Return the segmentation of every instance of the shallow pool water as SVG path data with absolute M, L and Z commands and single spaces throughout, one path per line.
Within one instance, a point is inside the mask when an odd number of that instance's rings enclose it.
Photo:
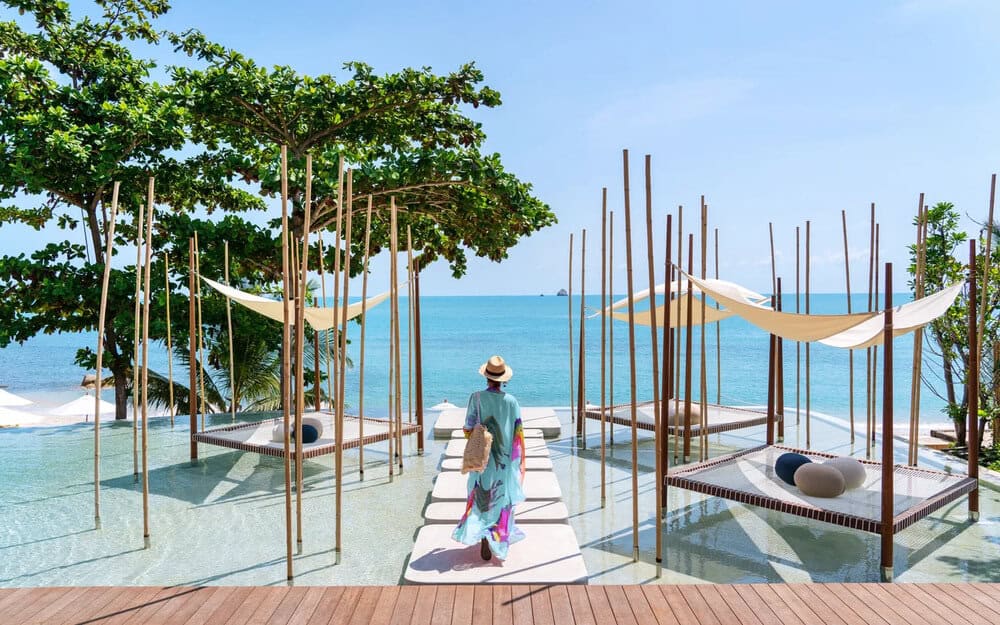
M 180 422 L 173 428 L 162 418 L 149 426 L 149 463 L 151 546 L 143 548 L 141 487 L 133 478 L 132 423 L 110 423 L 102 426 L 102 529 L 94 530 L 93 426 L 0 430 L 0 586 L 165 584 L 285 584 L 285 557 L 283 465 L 279 459 L 203 445 L 198 463 L 188 461 L 188 429 Z M 805 581 L 876 581 L 879 569 L 879 540 L 876 536 L 671 488 L 664 535 L 665 555 L 661 577 L 656 578 L 652 440 L 640 434 L 640 563 L 632 563 L 631 458 L 629 430 L 616 427 L 615 444 L 607 453 L 607 500 L 601 505 L 598 425 L 588 421 L 590 448 L 577 446 L 567 410 L 562 411 L 563 438 L 549 442 L 555 470 L 593 583 Z M 443 443 L 427 439 L 424 456 L 416 456 L 414 439 L 404 442 L 404 473 L 388 478 L 386 445 L 365 448 L 365 478 L 360 480 L 357 450 L 345 453 L 343 550 L 338 564 L 334 548 L 334 510 L 332 456 L 304 462 L 302 549 L 294 561 L 296 584 L 399 584 L 440 462 Z M 1000 581 L 1000 492 L 981 488 L 981 521 L 969 523 L 965 497 L 896 535 L 894 569 L 898 581 Z M 838 422 L 812 421 L 813 448 L 850 453 L 846 430 Z M 710 438 L 712 455 L 760 443 L 763 427 Z M 786 444 L 800 445 L 804 424 L 789 427 Z M 921 464 L 940 467 L 942 455 L 926 453 Z

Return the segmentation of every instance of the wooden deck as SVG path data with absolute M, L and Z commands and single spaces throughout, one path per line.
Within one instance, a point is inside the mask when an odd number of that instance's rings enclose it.
M 706 625 L 764 625 L 830 623 L 849 625 L 937 624 L 966 625 L 1000 622 L 1000 585 L 992 584 L 786 584 L 600 586 L 528 586 L 216 587 L 96 587 L 0 589 L 0 622 L 4 625 L 50 624 L 55 625 L 177 625 L 308 624 L 457 625 L 472 624 L 495 625 L 644 625 L 655 623 Z

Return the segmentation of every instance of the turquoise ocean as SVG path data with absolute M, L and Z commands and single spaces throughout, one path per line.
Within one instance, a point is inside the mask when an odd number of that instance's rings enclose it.
M 460 405 L 483 383 L 477 367 L 493 354 L 501 354 L 516 372 L 507 388 L 523 405 L 566 406 L 570 404 L 569 339 L 568 308 L 573 307 L 573 365 L 578 367 L 580 297 L 546 296 L 426 296 L 421 299 L 424 401 L 427 408 L 446 399 Z M 0 349 L 0 386 L 39 402 L 39 411 L 80 395 L 79 383 L 86 371 L 72 363 L 77 348 L 96 342 L 96 333 L 41 335 L 23 344 Z M 761 405 L 766 404 L 767 334 L 739 319 L 732 318 L 721 321 L 721 395 L 717 393 L 716 328 L 709 325 L 706 336 L 708 399 L 734 405 Z M 815 344 L 810 349 L 810 409 L 846 419 L 850 410 L 848 352 Z M 389 306 L 383 305 L 369 311 L 365 365 L 365 413 L 384 414 L 388 403 L 389 344 Z M 895 339 L 895 422 L 906 422 L 909 412 L 913 335 Z M 586 400 L 600 403 L 601 324 L 599 316 L 585 319 L 585 344 Z M 627 323 L 614 321 L 614 357 L 608 361 L 608 371 L 614 365 L 614 402 L 621 403 L 629 400 L 629 369 Z M 651 343 L 648 326 L 635 328 L 638 400 L 652 398 L 650 365 Z M 347 380 L 347 404 L 357 406 L 360 362 L 359 325 L 351 323 L 349 356 L 354 363 Z M 793 410 L 796 403 L 796 344 L 785 342 L 785 405 Z M 865 412 L 865 351 L 855 352 L 855 415 L 861 421 Z M 922 422 L 946 422 L 942 401 L 925 385 L 921 398 Z M 811 313 L 845 313 L 845 294 L 818 294 L 811 297 Z M 167 357 L 163 344 L 156 344 L 150 358 L 150 368 L 166 373 Z M 403 367 L 403 410 L 407 410 L 407 325 L 405 317 L 401 325 L 404 338 Z M 799 403 L 805 409 L 805 349 L 802 345 Z M 586 315 L 594 314 L 600 307 L 600 296 L 585 297 Z M 938 380 L 940 366 L 925 360 L 925 379 Z M 855 312 L 867 306 L 867 295 L 852 299 Z M 178 362 L 174 374 L 186 382 L 186 370 Z M 794 295 L 784 301 L 785 310 L 795 310 Z M 697 363 L 700 335 L 696 329 L 693 338 Z M 909 295 L 898 294 L 895 303 L 907 302 Z M 695 369 L 693 389 L 698 392 L 698 373 Z M 401 299 L 401 311 L 407 308 L 406 298 Z

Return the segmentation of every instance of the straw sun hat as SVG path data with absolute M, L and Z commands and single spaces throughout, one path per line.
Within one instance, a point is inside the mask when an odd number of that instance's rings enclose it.
M 513 374 L 513 369 L 507 365 L 502 357 L 498 355 L 494 355 L 485 363 L 479 369 L 479 373 L 488 379 L 499 382 L 506 382 L 510 380 Z

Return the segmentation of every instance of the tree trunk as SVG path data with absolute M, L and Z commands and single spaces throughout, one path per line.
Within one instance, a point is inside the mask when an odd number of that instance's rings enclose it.
M 127 409 L 129 401 L 127 368 L 119 366 L 112 366 L 111 369 L 114 376 L 115 388 L 115 401 L 116 411 L 115 420 L 125 420 L 127 417 Z
M 943 355 L 943 374 L 946 385 L 946 394 L 947 402 L 952 405 L 956 403 L 953 368 L 951 360 L 947 355 Z M 939 340 L 939 345 L 941 345 L 940 338 Z M 943 352 L 948 350 L 942 349 Z

